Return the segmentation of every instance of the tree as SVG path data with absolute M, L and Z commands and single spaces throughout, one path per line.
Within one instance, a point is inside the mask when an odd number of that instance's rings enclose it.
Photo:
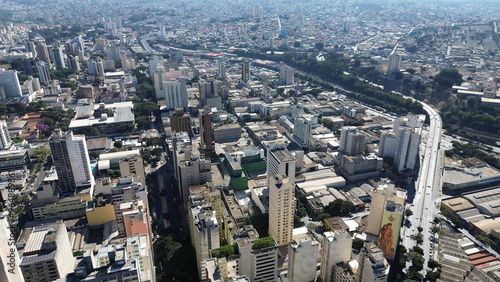
M 47 157 L 50 153 L 50 151 L 48 148 L 44 147 L 40 147 L 36 149 L 35 149 L 33 153 L 38 163 L 44 163 Z
M 23 69 L 22 60 L 20 59 L 16 59 L 12 61 L 11 62 L 10 64 L 12 69 L 18 71 L 23 71 Z
M 315 49 L 319 50 L 323 50 L 324 46 L 324 43 L 320 42 L 316 42 L 318 43 L 315 43 Z
M 406 209 L 405 212 L 405 216 L 408 217 L 413 215 L 413 211 L 410 209 Z
M 429 259 L 428 263 L 428 267 L 431 269 L 433 269 L 441 266 L 440 265 L 436 260 L 435 260 L 431 258 L 432 259 Z
M 115 148 L 120 149 L 121 149 L 123 144 L 122 141 L 115 141 L 113 145 L 114 145 Z
M 437 281 L 440 277 L 440 272 L 429 271 L 429 273 L 428 271 L 425 277 L 428 281 L 433 282 Z
M 424 229 L 420 226 L 418 227 L 417 228 L 417 229 L 420 234 L 423 230 Z
M 272 120 L 272 116 L 270 115 L 268 115 L 264 117 L 263 120 L 268 123 Z
M 451 88 L 454 84 L 458 84 L 462 82 L 462 75 L 457 69 L 451 68 L 444 68 L 446 69 L 442 69 L 439 73 L 434 79 L 435 82 L 439 83 L 439 85 L 445 88 Z

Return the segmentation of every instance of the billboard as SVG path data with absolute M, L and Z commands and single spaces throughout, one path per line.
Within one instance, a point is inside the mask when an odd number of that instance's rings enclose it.
M 399 234 L 401 225 L 402 217 L 402 213 L 398 213 L 393 211 L 384 210 L 383 212 L 378 241 L 378 246 L 382 251 L 387 259 L 393 260 L 395 255 L 397 246 L 399 241 Z

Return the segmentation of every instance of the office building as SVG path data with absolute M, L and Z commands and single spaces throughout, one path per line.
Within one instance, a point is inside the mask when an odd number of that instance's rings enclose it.
M 397 133 L 397 137 L 393 163 L 395 168 L 399 171 L 410 170 L 414 170 L 416 166 L 418 161 L 420 142 L 420 134 L 413 129 L 407 128 L 401 128 Z
M 78 56 L 69 55 L 67 58 L 67 64 L 66 64 L 68 68 L 77 71 L 75 72 L 80 72 L 80 65 L 79 61 Z
M 404 206 L 389 200 L 387 200 L 384 207 L 380 228 L 379 236 L 377 244 L 386 258 L 392 260 L 394 260 L 395 255 L 399 240 L 399 233 L 403 218 Z
M 274 148 L 268 148 L 267 159 L 267 186 L 269 190 L 269 234 L 274 237 L 278 245 L 284 245 L 291 241 L 293 230 L 294 209 L 295 199 L 294 191 L 296 158 L 282 145 Z
M 250 80 L 250 61 L 248 60 L 244 60 L 242 63 L 242 75 L 241 77 L 242 81 L 246 82 Z
M 248 277 L 250 281 L 261 282 L 277 282 L 278 280 L 277 272 L 278 264 L 278 247 L 273 237 L 269 237 L 258 239 L 255 231 L 251 231 L 248 237 L 239 238 L 235 240 L 237 244 L 240 255 L 240 259 L 238 264 L 239 274 Z
M 13 70 L 6 70 L 2 68 L 0 68 L 0 87 L 3 87 L 5 97 L 1 97 L 2 99 L 20 97 L 22 96 L 21 86 L 20 85 L 17 73 L 17 71 Z
M 221 88 L 221 82 L 217 80 L 211 80 L 209 81 L 205 81 L 199 82 L 199 91 L 201 99 L 202 105 L 204 107 L 209 107 L 213 108 L 222 109 L 222 102 L 220 94 Z
M 36 62 L 35 58 L 27 58 L 22 60 L 23 67 L 23 71 L 25 75 L 27 75 L 38 72 L 37 71 L 36 66 Z
M 397 137 L 393 132 L 384 132 L 381 134 L 381 138 L 379 143 L 379 147 L 378 156 L 384 158 L 394 158 L 395 151 L 396 147 Z
M 164 99 L 166 94 L 164 88 L 164 84 L 167 80 L 165 68 L 164 68 L 163 64 L 159 64 L 156 69 L 153 70 L 152 74 L 151 74 L 154 86 L 155 92 L 155 93 L 157 100 Z M 122 61 L 122 65 L 123 67 L 123 62 L 127 60 L 126 59 L 124 52 L 123 55 Z
M 36 64 L 37 70 L 39 74 L 40 81 L 42 84 L 47 85 L 49 84 L 51 80 L 50 75 L 50 69 L 49 65 L 45 62 L 37 62 Z
M 118 223 L 118 217 L 117 220 L 117 224 L 123 224 L 123 230 L 119 226 L 118 231 L 124 230 L 124 234 L 120 232 L 120 235 L 126 237 L 130 237 L 134 235 L 148 235 L 151 239 L 151 229 L 150 231 L 151 224 L 149 219 L 150 217 L 148 212 L 147 205 L 142 199 L 134 200 L 129 202 L 121 203 L 119 207 L 119 212 L 121 216 L 121 223 Z
M 389 56 L 388 59 L 387 71 L 390 73 L 391 72 L 399 71 L 401 62 L 401 56 L 397 54 L 393 51 Z
M 366 138 L 365 134 L 361 132 L 354 126 L 345 126 L 341 128 L 340 145 L 338 151 L 346 155 L 351 156 L 362 155 L 364 152 L 365 138 Z
M 34 43 L 35 42 L 29 41 L 24 45 L 26 46 L 26 50 L 32 53 L 32 56 L 34 57 L 38 56 L 37 55 L 36 47 Z
M 348 262 L 351 258 L 352 248 L 352 238 L 348 232 L 342 229 L 331 232 L 325 232 L 323 238 L 323 242 L 322 247 L 323 253 L 321 259 L 320 276 L 323 282 L 331 282 L 340 281 L 335 279 L 335 269 L 338 264 L 344 264 Z
M 346 178 L 347 181 L 353 182 L 365 180 L 372 178 L 375 178 L 379 176 L 383 166 L 383 159 L 372 153 L 366 156 L 362 155 L 351 156 L 345 155 L 341 157 L 340 164 L 340 172 L 342 176 Z
M 66 65 L 63 53 L 61 46 L 56 46 L 58 47 L 53 48 L 54 59 L 54 63 L 57 70 L 60 70 L 66 68 Z
M 175 81 L 164 81 L 163 84 L 165 104 L 167 109 L 174 109 L 179 108 L 188 109 L 188 101 L 186 83 L 186 78 L 181 78 Z
M 13 142 L 12 141 L 9 133 L 7 124 L 5 120 L 1 120 L 0 123 L 0 150 L 6 149 L 10 148 Z
M 59 180 L 60 189 L 61 193 L 75 192 L 77 188 L 86 188 L 94 186 L 94 178 L 90 166 L 90 161 L 87 148 L 86 140 L 84 135 L 75 135 L 70 131 L 65 133 L 60 130 L 55 130 L 51 137 L 49 139 L 49 143 Z
M 176 109 L 170 113 L 170 118 L 171 130 L 178 133 L 183 132 L 187 132 L 190 138 L 194 135 L 193 134 L 191 126 L 191 118 L 189 114 L 185 112 L 183 108 L 178 108 Z
M 214 134 L 214 141 L 217 143 L 222 143 L 236 141 L 240 139 L 241 137 L 241 128 L 239 124 L 235 123 L 233 124 L 228 124 L 220 125 L 216 126 L 213 130 Z
M 287 277 L 288 281 L 314 281 L 316 277 L 316 272 L 318 256 L 318 242 L 311 237 L 305 237 L 298 239 L 291 242 L 288 247 L 288 272 Z
M 300 117 L 295 118 L 294 124 L 294 128 L 293 137 L 302 148 L 309 148 L 309 142 L 311 135 L 311 130 L 318 126 L 319 126 L 318 121 L 318 115 L 311 115 L 303 115 Z
M 145 184 L 145 172 L 143 158 L 140 156 L 135 155 L 137 156 L 130 156 L 126 158 L 123 158 L 119 160 L 119 166 L 121 177 L 126 177 L 133 176 L 139 182 Z
M 25 282 L 54 281 L 60 279 L 64 279 L 68 274 L 73 272 L 75 259 L 74 259 L 66 227 L 62 220 L 45 222 L 38 225 L 27 225 L 22 231 L 17 243 L 18 248 L 21 256 L 20 266 Z
M 360 256 L 358 272 L 359 281 L 364 282 L 386 282 L 388 277 L 390 266 L 379 247 L 377 247 L 375 243 L 371 242 L 365 242 L 364 246 L 361 251 Z
M 46 45 L 42 43 L 36 46 L 36 51 L 39 59 L 44 62 L 48 65 L 49 70 L 52 68 L 51 61 L 47 45 Z
M 294 83 L 294 75 L 295 71 L 294 68 L 290 67 L 286 65 L 282 62 L 280 62 L 279 71 L 279 78 L 282 84 L 285 85 L 293 85 Z
M 13 282 L 24 281 L 23 276 L 19 267 L 20 258 L 15 244 L 15 239 L 14 234 L 11 233 L 11 224 L 8 219 L 8 213 L 0 211 L 0 281 Z
M 201 144 L 203 149 L 205 150 L 206 154 L 210 154 L 210 152 L 214 151 L 214 144 L 213 121 L 213 115 L 210 108 L 205 108 L 199 111 L 199 122 L 200 126 L 199 131 L 201 139 Z
M 193 207 L 189 209 L 189 217 L 191 241 L 196 251 L 196 258 L 200 280 L 204 282 L 206 278 L 205 267 L 205 261 L 211 257 L 211 250 L 220 248 L 220 235 L 219 224 L 216 218 L 216 212 L 214 208 L 211 204 L 206 203 L 202 205 Z
M 396 204 L 404 206 L 406 201 L 406 191 L 395 187 L 395 185 L 391 183 L 383 183 L 375 188 L 372 194 L 372 199 L 371 206 L 366 228 L 365 227 L 366 232 L 374 235 L 378 237 L 380 234 L 380 228 L 382 224 L 383 216 L 385 209 L 387 201 L 391 201 Z

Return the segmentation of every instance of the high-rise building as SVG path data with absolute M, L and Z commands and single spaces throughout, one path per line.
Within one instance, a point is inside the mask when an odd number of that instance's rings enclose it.
M 303 115 L 295 119 L 294 124 L 294 129 L 293 136 L 294 138 L 302 148 L 309 148 L 309 140 L 311 136 L 311 130 L 318 126 L 318 119 L 317 115 L 313 115 L 307 114 L 309 115 Z
M 72 131 L 64 133 L 60 130 L 55 130 L 51 137 L 49 139 L 49 143 L 52 154 L 53 161 L 55 165 L 58 176 L 61 193 L 75 192 L 77 188 L 86 188 L 94 186 L 94 178 L 90 166 L 90 161 L 86 141 L 84 135 L 73 135 Z
M 143 162 L 143 158 L 140 156 L 132 156 L 122 159 L 120 159 L 119 162 L 120 173 L 122 177 L 134 176 L 137 180 L 138 181 L 142 183 L 145 183 L 145 171 Z
M 395 256 L 399 240 L 399 234 L 402 221 L 403 218 L 404 206 L 389 200 L 387 200 L 382 214 L 382 219 L 380 228 L 380 232 L 377 244 L 387 259 L 393 260 Z
M 387 281 L 388 276 L 390 268 L 389 264 L 385 258 L 383 252 L 372 242 L 365 242 L 364 246 L 361 251 L 360 256 L 359 267 L 357 272 L 360 276 L 358 281 L 365 282 L 383 282 Z
M 76 71 L 76 72 L 80 72 L 80 65 L 79 61 L 78 56 L 76 57 L 72 55 L 69 55 L 67 58 L 67 64 L 66 64 L 69 69 L 72 69 Z
M 257 5 L 253 5 L 252 8 L 252 18 L 256 18 L 254 19 L 260 18 L 260 7 Z
M 388 183 L 390 184 L 385 183 L 375 188 L 372 194 L 372 199 L 369 217 L 367 223 L 366 232 L 374 235 L 379 236 L 380 232 L 380 228 L 382 224 L 384 211 L 386 206 L 386 202 L 389 201 L 393 202 L 396 204 L 404 206 L 406 201 L 406 191 L 395 187 L 394 184 Z
M 381 138 L 379 143 L 379 147 L 378 156 L 384 158 L 394 158 L 395 151 L 396 147 L 397 135 L 392 132 L 384 132 L 381 134 Z
M 41 61 L 43 62 L 37 62 L 36 66 L 39 74 L 40 82 L 45 85 L 47 85 L 49 84 L 51 80 L 50 75 L 50 70 L 49 65 L 45 62 Z
M 166 76 L 166 72 L 164 66 L 161 64 L 157 66 L 157 67 L 153 72 L 152 74 L 151 74 L 154 86 L 156 98 L 159 100 L 161 99 L 165 99 L 165 95 L 166 95 L 164 88 L 164 81 L 165 83 L 167 79 Z M 124 58 L 122 58 L 122 65 L 123 67 L 123 62 L 127 60 L 125 54 L 123 52 L 122 54 Z
M 287 281 L 314 281 L 316 276 L 316 272 L 318 256 L 318 242 L 314 239 L 310 237 L 304 237 L 291 242 L 290 243 L 288 249 L 288 270 Z
M 210 109 L 206 108 L 199 111 L 199 121 L 200 127 L 199 131 L 201 139 L 201 144 L 205 152 L 210 152 L 214 151 L 214 144 L 213 121 L 213 115 Z
M 215 80 L 211 80 L 209 81 L 205 81 L 199 82 L 199 92 L 201 98 L 202 106 L 207 107 L 222 109 L 222 102 L 220 93 L 222 85 L 221 81 Z
M 181 78 L 175 81 L 164 81 L 163 83 L 165 103 L 167 109 L 174 109 L 179 108 L 188 109 L 188 100 L 187 93 L 186 78 Z
M 418 158 L 421 137 L 420 133 L 423 127 L 425 119 L 425 115 L 414 115 L 412 116 L 407 116 L 398 118 L 394 120 L 393 133 L 395 134 L 396 138 L 394 149 L 386 149 L 388 146 L 384 143 L 391 140 L 386 138 L 381 140 L 381 148 L 389 154 L 394 150 L 393 159 L 394 157 L 394 166 L 399 172 L 407 169 L 414 170 L 417 164 L 419 157 Z
M 170 115 L 170 119 L 171 127 L 172 131 L 177 132 L 187 132 L 190 138 L 193 135 L 191 127 L 191 119 L 189 114 L 185 112 L 183 108 L 177 108 L 176 110 L 171 112 Z
M 22 257 L 19 265 L 26 282 L 53 281 L 66 278 L 68 274 L 73 272 L 75 259 L 73 256 L 67 230 L 62 220 L 51 221 L 32 226 L 25 226 L 20 237 L 25 239 L 18 241 L 17 247 L 22 251 Z
M 327 282 L 334 282 L 339 280 L 334 279 L 335 272 L 335 268 L 337 264 L 346 263 L 351 259 L 352 247 L 352 238 L 349 233 L 342 229 L 331 232 L 325 232 L 323 238 L 323 242 L 322 247 L 323 253 L 321 259 L 321 263 L 320 274 L 322 281 Z
M 42 43 L 36 46 L 36 51 L 39 59 L 47 64 L 49 69 L 50 70 L 52 66 L 50 56 L 48 50 L 47 45 L 46 45 Z
M 26 50 L 32 53 L 33 57 L 36 57 L 37 55 L 36 47 L 34 43 L 35 42 L 29 41 L 28 41 L 25 46 L 26 46 Z
M 202 282 L 206 280 L 206 273 L 204 272 L 206 260 L 211 257 L 211 250 L 220 248 L 219 236 L 220 236 L 219 224 L 216 218 L 216 212 L 213 206 L 209 204 L 206 204 L 202 206 L 196 206 L 189 209 L 189 217 L 191 241 L 196 251 L 196 256 L 199 276 Z
M 241 77 L 244 82 L 246 82 L 250 80 L 250 61 L 248 60 L 246 60 L 242 62 L 242 75 Z
M 285 85 L 293 85 L 294 83 L 294 75 L 295 71 L 294 68 L 290 67 L 286 65 L 282 62 L 280 62 L 280 73 L 279 71 L 280 79 L 281 83 Z
M 0 123 L 0 150 L 10 148 L 12 144 L 12 141 L 9 134 L 7 124 L 5 120 L 1 120 Z
M 293 231 L 294 209 L 295 200 L 294 191 L 296 158 L 282 145 L 268 148 L 267 159 L 267 180 L 269 192 L 269 234 L 274 237 L 278 245 L 284 245 L 291 241 Z
M 397 54 L 394 52 L 393 52 L 389 55 L 388 60 L 387 71 L 390 72 L 399 71 L 401 62 L 401 56 Z
M 62 46 L 58 46 L 54 48 L 53 47 L 54 60 L 55 66 L 57 70 L 60 70 L 66 68 L 66 66 L 62 48 L 60 47 Z
M 278 280 L 277 272 L 278 264 L 278 246 L 272 237 L 268 237 L 259 239 L 255 235 L 256 231 L 252 231 L 248 237 L 240 238 L 235 240 L 237 244 L 240 255 L 240 259 L 238 264 L 239 274 L 248 277 L 250 281 L 261 282 L 277 282 Z
M 8 213 L 0 211 L 0 281 L 13 282 L 24 281 L 23 276 L 19 267 L 20 258 L 17 251 L 15 238 L 11 231 L 12 226 L 8 219 Z
M 365 137 L 366 139 L 365 134 L 361 133 L 355 126 L 345 126 L 341 128 L 341 133 L 339 151 L 346 155 L 350 156 L 354 156 L 364 154 Z
M 2 68 L 0 68 L 0 87 L 4 87 L 3 88 L 5 95 L 6 96 L 2 98 L 20 97 L 22 94 L 21 88 L 18 77 L 17 72 L 18 71 L 12 70 L 6 70 Z
M 27 75 L 38 72 L 37 71 L 35 58 L 27 58 L 22 60 L 24 74 Z

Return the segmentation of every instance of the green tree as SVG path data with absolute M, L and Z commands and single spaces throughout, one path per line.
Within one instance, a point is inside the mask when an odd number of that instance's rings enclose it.
M 120 149 L 121 149 L 123 144 L 122 141 L 115 141 L 113 145 L 114 145 L 115 148 Z
M 413 215 L 413 211 L 410 209 L 406 209 L 405 212 L 405 216 L 408 217 Z
M 462 82 L 462 75 L 457 69 L 451 68 L 444 68 L 446 69 L 442 69 L 439 73 L 434 79 L 435 82 L 439 83 L 439 85 L 445 88 L 451 88 L 454 84 L 458 84 Z
M 316 42 L 318 43 L 315 43 L 315 49 L 319 50 L 323 50 L 324 48 L 324 43 L 320 42 Z
M 40 147 L 36 149 L 35 149 L 33 153 L 38 163 L 44 163 L 46 159 L 50 154 L 50 150 L 48 148 L 44 147 Z
M 16 59 L 12 61 L 11 62 L 10 64 L 12 69 L 18 71 L 23 71 L 23 69 L 22 60 L 20 59 Z
M 431 260 L 430 258 L 428 262 L 428 266 L 430 269 L 434 269 L 441 266 L 440 265 L 436 260 L 435 260 L 431 258 Z

